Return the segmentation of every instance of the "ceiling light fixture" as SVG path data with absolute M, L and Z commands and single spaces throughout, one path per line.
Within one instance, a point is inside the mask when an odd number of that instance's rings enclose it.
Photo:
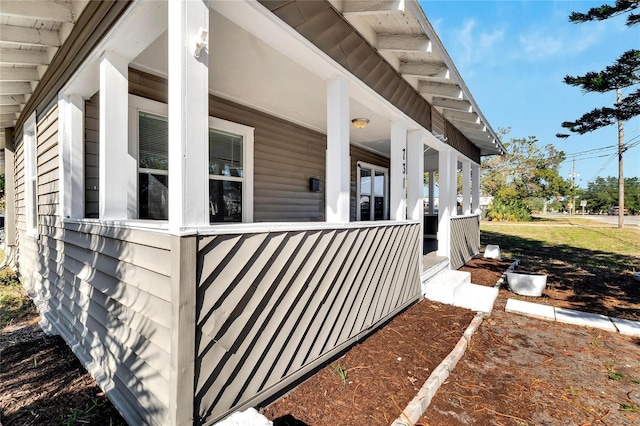
M 361 129 L 367 126 L 370 121 L 369 119 L 365 118 L 355 118 L 351 120 L 353 124 L 356 128 Z

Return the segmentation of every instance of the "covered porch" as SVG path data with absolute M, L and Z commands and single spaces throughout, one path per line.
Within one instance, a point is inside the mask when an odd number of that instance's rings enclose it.
M 436 219 L 427 236 L 437 241 L 438 266 L 449 268 L 475 248 L 479 160 L 492 136 L 442 48 L 433 33 L 416 37 L 429 46 L 411 45 L 411 31 L 430 27 L 418 5 L 412 2 L 388 23 L 396 36 L 378 45 L 375 11 L 359 1 L 360 10 L 349 10 L 354 2 L 273 2 L 134 1 L 67 80 L 44 118 L 31 122 L 33 136 L 49 130 L 56 183 L 46 186 L 54 206 L 35 217 L 31 240 L 21 246 L 23 260 L 33 251 L 33 287 L 40 292 L 51 323 L 93 371 L 131 423 L 210 424 L 235 409 L 255 404 L 283 389 L 421 297 L 420 278 L 430 257 L 425 255 L 425 213 Z M 433 186 L 437 170 L 438 208 L 435 212 L 435 187 L 424 193 L 425 172 Z M 463 174 L 461 212 L 456 203 L 458 173 Z M 459 125 L 447 110 L 467 109 Z M 428 55 L 428 65 L 401 55 Z M 461 129 L 468 130 L 483 141 L 476 146 Z M 26 195 L 39 195 L 37 183 Z M 372 2 L 385 9 L 390 2 Z M 353 125 L 363 117 L 367 126 Z M 454 103 L 440 98 L 459 97 Z

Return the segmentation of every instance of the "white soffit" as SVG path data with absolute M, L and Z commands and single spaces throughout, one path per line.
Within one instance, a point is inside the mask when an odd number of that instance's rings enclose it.
M 0 129 L 15 126 L 17 119 L 45 73 L 53 58 L 70 33 L 75 23 L 87 4 L 87 0 L 35 0 L 31 1 L 17 0 L 3 0 L 0 9 Z M 2 140 L 5 132 L 0 130 Z
M 503 154 L 505 150 L 494 131 L 480 110 L 470 92 L 420 6 L 416 0 L 329 0 L 336 10 L 342 13 L 345 18 L 422 96 L 451 122 L 459 131 L 480 148 L 482 155 Z

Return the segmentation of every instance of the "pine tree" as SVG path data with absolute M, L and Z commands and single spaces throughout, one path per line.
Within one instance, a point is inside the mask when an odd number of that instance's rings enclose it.
M 631 49 L 620 56 L 613 65 L 607 66 L 604 71 L 590 72 L 582 76 L 566 76 L 564 80 L 566 84 L 581 87 L 584 92 L 597 92 L 602 93 L 615 90 L 617 101 L 615 105 L 610 107 L 595 108 L 575 121 L 562 123 L 562 127 L 569 129 L 573 133 L 583 134 L 616 123 L 618 124 L 618 143 L 619 171 L 618 175 L 619 193 L 619 210 L 618 227 L 622 228 L 624 224 L 624 187 L 623 154 L 625 150 L 623 122 L 640 115 L 640 50 Z M 605 4 L 599 7 L 590 9 L 586 14 L 573 11 L 569 18 L 570 22 L 580 23 L 605 20 L 612 17 L 628 13 L 626 25 L 630 27 L 640 23 L 640 15 L 632 12 L 640 8 L 640 0 L 616 0 L 614 5 Z M 623 98 L 621 89 L 633 87 L 637 87 Z M 562 138 L 567 135 L 557 135 Z
M 564 80 L 566 84 L 581 87 L 584 92 L 597 92 L 602 93 L 640 85 L 640 50 L 631 49 L 620 56 L 613 64 L 598 72 L 589 72 L 581 76 L 566 76 Z M 620 98 L 614 106 L 608 107 L 596 108 L 574 121 L 561 123 L 563 127 L 575 133 L 582 134 L 611 125 L 618 121 L 626 121 L 640 114 L 640 86 L 625 96 Z M 603 20 L 629 12 L 640 8 L 640 0 L 617 0 L 613 6 L 605 4 L 599 7 L 591 9 L 586 13 L 573 12 L 569 18 L 570 22 L 580 23 Z M 630 13 L 625 24 L 630 27 L 640 23 L 640 14 Z

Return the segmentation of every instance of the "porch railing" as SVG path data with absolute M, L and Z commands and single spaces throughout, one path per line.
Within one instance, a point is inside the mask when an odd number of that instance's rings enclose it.
M 452 268 L 456 269 L 462 266 L 470 259 L 479 253 L 480 249 L 480 216 L 476 214 L 474 215 L 452 216 L 450 224 L 451 228 L 450 263 Z
M 234 410 L 257 404 L 280 391 L 331 358 L 420 297 L 419 252 L 420 223 L 412 222 L 298 230 L 282 230 L 207 236 L 199 238 L 197 252 L 197 285 L 195 375 L 195 413 L 200 423 L 209 424 Z

